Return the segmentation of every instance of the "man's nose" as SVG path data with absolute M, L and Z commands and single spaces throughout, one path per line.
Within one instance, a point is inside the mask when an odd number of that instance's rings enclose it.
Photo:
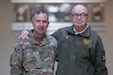
M 43 22 L 40 22 L 40 26 L 42 27 L 43 26 Z
M 79 19 L 81 19 L 81 16 L 79 15 L 76 17 Z

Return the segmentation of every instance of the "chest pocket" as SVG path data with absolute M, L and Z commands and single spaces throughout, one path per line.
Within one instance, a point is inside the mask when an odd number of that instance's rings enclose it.
M 40 68 L 40 62 L 39 64 L 40 59 L 40 56 L 38 50 L 37 52 L 35 47 L 25 47 L 23 51 L 23 55 L 22 53 L 23 57 L 23 65 L 25 69 L 29 69 L 37 67 L 38 68 Z M 39 61 L 37 61 L 38 59 Z
M 25 48 L 23 53 L 25 53 L 23 55 L 24 59 L 23 60 L 23 64 L 26 69 L 37 68 L 42 68 L 45 66 L 43 65 L 47 65 L 51 64 L 52 63 L 53 65 L 55 55 L 54 57 L 54 48 L 47 46 L 48 47 L 34 46 L 32 47 L 27 47 Z M 48 64 L 48 62 L 52 62 L 50 63 Z

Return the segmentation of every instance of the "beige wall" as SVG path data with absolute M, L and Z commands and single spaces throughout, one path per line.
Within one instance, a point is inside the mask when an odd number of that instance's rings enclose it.
M 113 63 L 112 65 L 113 61 L 113 57 L 112 59 L 113 55 L 113 40 L 112 42 L 113 36 L 113 1 L 111 0 L 109 0 L 107 3 L 106 12 L 106 16 L 105 14 L 106 18 L 106 24 L 107 22 L 106 32 L 105 36 L 103 40 L 106 51 L 107 59 L 107 65 L 109 73 L 109 75 L 113 75 Z
M 12 13 L 12 9 L 13 9 L 11 4 L 10 1 L 11 0 L 0 0 L 0 27 L 1 25 L 0 30 L 0 75 L 9 75 L 9 71 L 10 69 L 9 64 L 9 60 L 10 54 L 14 44 L 15 44 L 16 41 L 18 36 L 21 33 L 19 32 L 15 32 L 11 30 Z M 113 60 L 112 56 L 113 58 L 113 41 L 112 43 L 113 39 L 112 41 L 113 37 L 113 4 L 112 0 L 108 0 L 106 6 L 105 16 L 105 20 L 107 24 L 106 26 L 105 33 L 102 33 L 101 38 L 102 36 L 103 43 L 106 50 L 106 55 L 107 61 L 106 61 L 108 69 L 109 75 L 113 75 L 113 66 L 112 64 Z

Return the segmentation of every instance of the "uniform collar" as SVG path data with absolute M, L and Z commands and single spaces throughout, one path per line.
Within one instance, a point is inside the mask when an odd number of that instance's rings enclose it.
M 49 43 L 50 43 L 47 37 L 47 35 L 43 38 L 41 42 L 40 43 L 37 39 L 36 41 L 36 38 L 30 30 L 29 32 L 29 40 L 31 44 L 44 45 L 48 44 Z

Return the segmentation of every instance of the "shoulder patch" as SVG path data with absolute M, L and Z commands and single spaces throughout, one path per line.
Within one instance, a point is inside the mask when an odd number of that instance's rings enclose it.
M 105 51 L 102 51 L 101 60 L 103 61 L 107 60 L 106 59 Z

